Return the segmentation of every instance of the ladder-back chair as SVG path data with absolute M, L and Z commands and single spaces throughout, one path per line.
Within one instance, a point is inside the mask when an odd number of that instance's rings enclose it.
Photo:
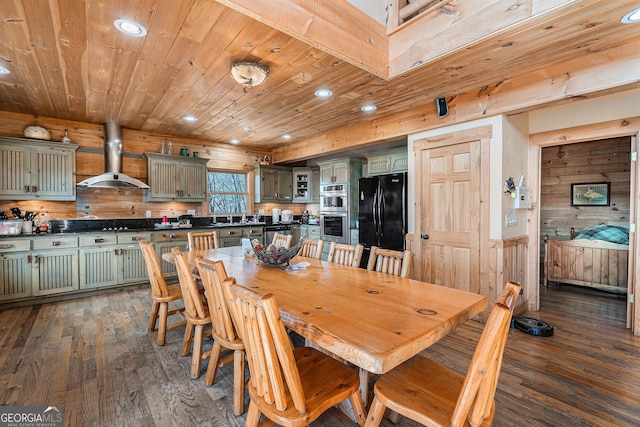
M 236 331 L 235 325 L 228 307 L 225 293 L 222 287 L 222 282 L 228 278 L 223 262 L 207 260 L 200 256 L 195 259 L 207 297 L 207 301 L 212 322 L 212 336 L 214 340 L 205 377 L 205 386 L 213 385 L 217 370 L 229 361 L 225 358 L 220 362 L 220 357 L 223 349 L 233 350 L 234 376 L 233 396 L 234 414 L 239 415 L 244 412 L 244 383 L 245 351 L 243 343 Z
M 272 245 L 277 248 L 278 247 L 290 248 L 292 242 L 293 236 L 294 235 L 286 235 L 279 233 L 275 232 L 274 235 L 272 242 Z
M 200 371 L 201 361 L 209 357 L 211 351 L 203 351 L 204 331 L 205 326 L 211 325 L 211 318 L 209 313 L 209 309 L 203 296 L 199 291 L 185 254 L 180 251 L 178 247 L 174 247 L 171 252 L 174 259 L 183 296 L 185 309 L 184 314 L 187 322 L 181 351 L 181 355 L 185 356 L 189 353 L 193 344 L 190 378 L 194 379 L 200 377 Z
M 250 289 L 237 285 L 232 279 L 224 282 L 236 317 L 241 319 L 238 326 L 238 331 L 245 344 L 250 373 L 248 388 L 251 400 L 246 418 L 246 426 L 253 427 L 258 426 L 261 414 L 274 423 L 284 426 L 304 426 L 310 424 L 329 408 L 347 399 L 351 402 L 359 425 L 363 425 L 363 404 L 358 390 L 359 382 L 357 372 L 352 368 L 312 348 L 307 347 L 293 348 L 281 318 L 275 296 L 271 294 L 261 295 Z
M 169 303 L 173 301 L 179 301 L 183 299 L 182 292 L 179 284 L 167 285 L 163 275 L 160 263 L 152 244 L 142 239 L 139 243 L 145 263 L 150 282 L 152 299 L 153 303 L 148 328 L 149 332 L 153 332 L 158 324 L 157 345 L 164 345 L 166 340 L 166 331 L 179 327 L 184 326 L 186 323 L 183 313 L 184 307 L 169 309 Z M 170 316 L 175 316 L 180 318 L 180 320 L 172 323 L 167 322 Z
M 363 245 L 359 244 L 355 245 L 341 244 L 342 243 L 331 242 L 327 260 L 329 262 L 356 267 L 359 268 L 363 252 Z
M 198 250 L 219 249 L 219 238 L 218 231 L 212 231 L 208 232 L 188 232 L 188 251 Z
M 386 408 L 424 425 L 435 426 L 488 426 L 492 424 L 495 412 L 494 398 L 512 315 L 520 290 L 520 285 L 508 281 L 505 288 L 494 304 L 469 366 L 466 376 L 461 375 L 426 357 L 416 356 L 380 377 L 373 388 L 375 396 L 367 417 L 366 427 L 378 426 Z
M 301 247 L 297 255 L 300 256 L 315 259 L 321 259 L 324 246 L 324 240 L 312 240 L 304 239 L 301 245 Z
M 405 278 L 409 276 L 412 263 L 412 254 L 410 250 L 400 251 L 384 249 L 372 245 L 367 267 L 368 270 L 380 272 Z

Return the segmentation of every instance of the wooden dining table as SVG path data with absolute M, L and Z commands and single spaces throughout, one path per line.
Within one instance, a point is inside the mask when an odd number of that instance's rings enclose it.
M 419 353 L 488 307 L 487 299 L 478 294 L 372 271 L 301 257 L 294 257 L 290 263 L 294 265 L 304 261 L 310 264 L 305 269 L 289 270 L 263 264 L 255 256 L 245 257 L 241 246 L 209 250 L 185 252 L 190 265 L 194 266 L 197 255 L 212 260 L 222 260 L 229 276 L 234 277 L 240 285 L 275 295 L 283 320 L 287 327 L 318 346 L 361 368 L 361 378 L 367 383 L 368 373 L 383 374 Z M 367 386 L 361 384 L 363 399 L 367 402 Z M 165 261 L 173 262 L 172 254 L 166 253 L 162 257 Z

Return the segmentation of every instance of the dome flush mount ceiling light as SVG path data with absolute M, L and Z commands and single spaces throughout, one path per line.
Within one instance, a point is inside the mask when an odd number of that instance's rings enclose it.
M 640 8 L 626 14 L 621 20 L 621 22 L 627 24 L 640 22 Z
M 195 116 L 191 115 L 186 115 L 182 117 L 182 121 L 183 120 L 186 122 L 196 122 L 198 120 Z
M 140 24 L 134 21 L 127 19 L 118 19 L 114 21 L 114 25 L 117 29 L 125 34 L 135 37 L 143 37 L 147 35 L 147 30 Z
M 245 92 L 249 89 L 264 83 L 269 73 L 269 68 L 256 62 L 244 61 L 239 61 L 232 64 L 230 73 L 232 78 L 244 88 Z
M 283 134 L 281 137 L 286 140 L 290 140 L 294 137 L 290 134 Z
M 372 104 L 366 104 L 368 105 L 364 105 L 361 107 L 361 111 L 366 112 L 372 112 L 376 110 L 377 108 L 378 107 Z

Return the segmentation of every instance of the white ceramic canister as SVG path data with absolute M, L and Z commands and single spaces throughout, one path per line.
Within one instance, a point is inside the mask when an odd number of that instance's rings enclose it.
M 289 210 L 283 210 L 282 213 L 282 222 L 285 223 L 289 223 L 293 222 L 293 211 Z
M 274 208 L 272 211 L 272 223 L 276 223 L 280 222 L 280 216 L 281 210 L 278 208 Z

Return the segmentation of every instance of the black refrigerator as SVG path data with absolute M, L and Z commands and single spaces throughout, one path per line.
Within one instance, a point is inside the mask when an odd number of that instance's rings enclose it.
M 406 187 L 407 173 L 399 173 L 363 178 L 359 178 L 358 197 L 359 243 L 364 246 L 364 253 L 362 258 L 361 267 L 366 268 L 369 257 L 371 246 L 377 246 L 385 249 L 398 250 L 404 250 L 405 238 L 407 231 L 407 191 Z

